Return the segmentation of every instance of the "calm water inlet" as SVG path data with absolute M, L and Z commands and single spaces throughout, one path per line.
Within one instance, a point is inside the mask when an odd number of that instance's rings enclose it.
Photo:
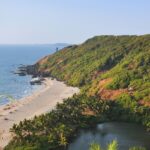
M 118 141 L 119 145 L 119 150 L 127 150 L 130 148 L 128 147 L 137 146 L 142 146 L 146 148 L 148 149 L 146 150 L 150 150 L 150 133 L 147 132 L 144 128 L 145 127 L 136 124 L 124 123 L 115 123 L 111 122 L 113 123 L 105 123 L 99 124 L 96 128 L 88 130 L 81 130 L 76 138 L 69 146 L 67 150 L 87 150 L 89 149 L 89 145 L 94 142 L 100 144 L 102 148 L 106 148 L 108 143 L 109 143 L 114 139 Z

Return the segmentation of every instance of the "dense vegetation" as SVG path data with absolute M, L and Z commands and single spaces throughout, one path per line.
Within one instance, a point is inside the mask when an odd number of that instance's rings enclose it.
M 98 93 L 100 89 L 98 86 L 98 82 L 105 79 L 112 79 L 111 82 L 106 85 L 107 89 L 115 90 L 120 89 L 132 89 L 132 97 L 136 101 L 142 101 L 140 102 L 148 105 L 150 100 L 150 94 L 149 96 L 150 90 L 150 35 L 145 35 L 143 36 L 98 36 L 88 40 L 84 43 L 80 45 L 71 46 L 60 51 L 46 58 L 42 62 L 39 62 L 39 71 L 44 72 L 49 75 L 56 77 L 60 80 L 64 80 L 70 85 L 83 87 L 84 86 L 88 86 L 92 84 L 90 94 L 94 95 Z
M 24 148 L 28 149 L 39 150 L 48 149 L 57 150 L 65 148 L 70 141 L 76 134 L 78 129 L 83 128 L 89 128 L 96 125 L 97 123 L 109 121 L 131 121 L 135 120 L 137 122 L 145 122 L 149 116 L 149 110 L 145 110 L 144 108 L 137 108 L 137 110 L 133 112 L 128 108 L 124 108 L 124 106 L 113 101 L 104 101 L 96 97 L 88 97 L 85 95 L 75 95 L 71 98 L 66 99 L 63 104 L 58 104 L 56 109 L 47 114 L 36 117 L 32 120 L 25 120 L 18 125 L 14 125 L 11 130 L 15 135 L 13 140 L 6 148 L 6 150 L 23 150 Z
M 108 121 L 124 121 L 141 123 L 146 126 L 149 131 L 150 129 L 150 56 L 150 35 L 143 36 L 105 36 L 95 37 L 86 41 L 84 44 L 71 46 L 59 51 L 52 55 L 46 57 L 37 63 L 39 73 L 48 76 L 54 77 L 65 82 L 70 85 L 81 87 L 81 92 L 79 95 L 75 95 L 71 98 L 65 100 L 63 104 L 58 104 L 55 110 L 53 110 L 47 114 L 36 117 L 32 120 L 25 120 L 18 125 L 14 125 L 11 130 L 14 134 L 14 138 L 5 149 L 8 150 L 21 150 L 25 149 L 36 150 L 54 150 L 65 149 L 80 128 L 89 128 L 101 122 Z

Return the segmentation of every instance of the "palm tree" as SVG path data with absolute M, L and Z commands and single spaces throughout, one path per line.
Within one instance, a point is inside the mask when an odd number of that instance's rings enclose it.
M 97 143 L 93 143 L 90 145 L 90 149 L 88 150 L 102 150 L 100 146 L 101 145 L 95 144 Z
M 109 144 L 108 145 L 108 150 L 118 150 L 118 142 L 115 140 L 114 140 Z
M 108 143 L 107 150 L 118 150 L 118 144 L 116 140 L 113 140 L 109 145 Z M 102 150 L 100 146 L 101 145 L 99 145 L 95 143 L 94 143 L 90 145 L 90 149 L 88 150 Z

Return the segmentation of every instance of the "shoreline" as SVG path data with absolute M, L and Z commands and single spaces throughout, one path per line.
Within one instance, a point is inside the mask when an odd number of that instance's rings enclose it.
M 51 78 L 45 78 L 45 81 L 40 85 L 44 87 L 41 87 L 37 89 L 36 89 L 31 93 L 30 94 L 19 99 L 15 100 L 12 102 L 6 103 L 8 104 L 0 105 L 0 117 L 5 116 L 12 112 L 13 111 L 14 111 L 20 107 L 28 103 L 34 99 L 32 98 L 35 98 L 39 95 L 43 93 L 45 91 L 52 85 Z
M 79 89 L 74 87 L 70 87 L 66 85 L 62 82 L 55 80 L 57 79 L 52 80 L 51 78 L 46 78 L 44 82 L 43 83 L 44 87 L 36 90 L 32 94 L 21 99 L 6 105 L 2 106 L 0 106 L 0 150 L 6 146 L 11 139 L 12 136 L 9 130 L 13 125 L 15 122 L 16 124 L 25 119 L 30 119 L 34 117 L 35 115 L 37 116 L 46 113 L 54 108 L 59 101 L 59 103 L 63 102 L 63 99 L 66 98 L 71 97 L 73 94 L 78 93 L 79 93 Z
M 30 101 L 31 100 L 37 96 L 42 93 L 48 88 L 49 88 L 50 85 L 51 87 L 52 82 L 51 84 L 51 79 L 47 79 L 40 85 L 44 87 L 40 87 L 39 89 L 36 89 L 31 93 L 30 94 L 19 99 L 17 99 L 11 102 L 7 103 L 3 105 L 0 105 L 0 117 L 7 115 L 13 111 L 15 111 L 15 107 L 16 109 L 24 105 L 25 104 L 29 103 Z

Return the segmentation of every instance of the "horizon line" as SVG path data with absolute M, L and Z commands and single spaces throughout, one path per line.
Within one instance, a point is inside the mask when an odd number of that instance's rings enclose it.
M 70 45 L 72 44 L 66 43 L 0 43 L 0 45 Z

